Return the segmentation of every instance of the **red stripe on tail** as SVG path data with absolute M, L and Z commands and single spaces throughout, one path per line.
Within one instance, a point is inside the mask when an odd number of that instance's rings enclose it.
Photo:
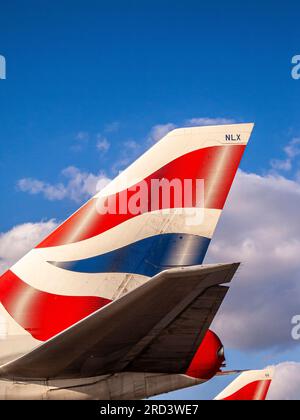
M 148 209 L 144 212 L 164 209 L 162 201 L 155 203 L 151 203 L 151 180 L 160 180 L 165 179 L 170 181 L 177 179 L 183 181 L 188 179 L 195 180 L 199 179 L 204 180 L 204 207 L 212 209 L 223 209 L 225 202 L 233 181 L 245 148 L 245 145 L 236 145 L 232 146 L 218 146 L 197 150 L 180 157 L 169 163 L 145 179 L 148 186 L 149 195 L 148 202 Z M 99 203 L 99 199 L 92 199 L 58 228 L 38 246 L 40 248 L 57 246 L 81 241 L 98 235 L 136 216 L 131 213 L 123 214 L 101 214 L 96 210 Z M 139 189 L 137 184 L 127 192 L 128 201 Z M 124 191 L 115 195 L 114 200 L 118 203 L 121 195 Z M 173 200 L 168 208 L 172 208 L 177 207 Z M 195 191 L 192 191 L 195 199 Z M 192 205 L 196 206 L 195 201 Z
M 98 297 L 89 297 L 67 296 L 56 295 L 40 291 L 30 286 L 24 282 L 12 272 L 8 271 L 1 277 L 0 286 L 0 301 L 7 311 L 18 324 L 26 330 L 36 339 L 41 341 L 45 341 L 56 335 L 107 304 L 110 303 L 110 300 Z
M 269 388 L 271 384 L 271 379 L 269 380 L 262 380 L 253 382 L 245 386 L 233 394 L 223 399 L 224 400 L 242 400 L 246 401 L 253 400 L 265 400 L 268 393 Z

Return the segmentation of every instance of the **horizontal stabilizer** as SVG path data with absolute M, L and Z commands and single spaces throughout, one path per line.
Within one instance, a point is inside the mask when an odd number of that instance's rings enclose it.
M 0 377 L 9 379 L 28 380 L 38 380 L 89 377 L 126 371 L 168 373 L 184 373 L 192 359 L 226 294 L 228 287 L 220 285 L 231 281 L 239 265 L 239 263 L 199 266 L 171 269 L 160 273 L 138 288 L 106 306 L 43 344 L 24 356 L 0 367 Z

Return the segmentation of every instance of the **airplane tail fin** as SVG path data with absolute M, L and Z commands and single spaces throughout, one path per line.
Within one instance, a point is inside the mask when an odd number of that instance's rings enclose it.
M 214 399 L 216 400 L 265 400 L 267 396 L 273 378 L 274 370 L 271 368 L 263 370 L 251 371 L 244 372 L 236 379 L 223 391 Z
M 90 200 L 0 278 L 0 308 L 10 325 L 40 341 L 47 340 L 114 300 L 166 269 L 202 264 L 205 255 L 253 128 L 253 124 L 234 124 L 230 125 L 176 129 L 169 133 Z

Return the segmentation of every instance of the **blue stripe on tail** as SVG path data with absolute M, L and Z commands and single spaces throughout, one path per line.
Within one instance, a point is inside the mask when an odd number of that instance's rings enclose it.
M 117 272 L 138 274 L 151 277 L 165 269 L 176 267 L 202 264 L 211 239 L 189 234 L 183 234 L 171 233 L 169 234 L 163 234 L 144 239 L 107 253 L 94 257 L 86 259 L 68 262 L 48 262 L 58 267 L 71 271 L 85 273 L 117 273 Z

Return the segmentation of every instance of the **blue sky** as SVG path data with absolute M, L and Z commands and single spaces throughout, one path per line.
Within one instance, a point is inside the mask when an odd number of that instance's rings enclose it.
M 291 58 L 300 52 L 299 3 L 290 0 L 280 4 L 270 0 L 243 3 L 231 0 L 206 2 L 189 0 L 116 1 L 64 0 L 56 4 L 45 0 L 15 0 L 1 5 L 0 24 L 0 53 L 7 58 L 7 81 L 0 80 L 0 153 L 2 157 L 0 164 L 2 203 L 0 210 L 0 232 L 6 232 L 14 226 L 27 222 L 37 222 L 51 218 L 62 220 L 79 205 L 71 199 L 47 200 L 41 194 L 29 195 L 19 191 L 18 181 L 23 178 L 39 179 L 50 185 L 67 181 L 61 173 L 68 166 L 75 166 L 81 171 L 95 174 L 104 173 L 111 178 L 124 162 L 131 159 L 147 147 L 152 127 L 161 124 L 183 125 L 191 118 L 221 118 L 244 122 L 255 122 L 256 128 L 242 165 L 244 171 L 265 175 L 270 169 L 270 159 L 285 159 L 284 147 L 300 134 L 299 106 L 300 96 L 300 82 L 291 78 Z M 259 367 L 267 364 L 263 356 L 241 354 L 235 350 L 230 356 L 232 365 L 245 363 L 249 359 Z M 200 389 L 179 393 L 180 397 L 209 397 L 215 393 L 218 383 Z M 278 361 L 298 358 L 298 349 L 282 355 L 276 354 Z M 98 150 L 96 144 L 105 138 L 109 144 L 109 150 Z M 285 177 L 294 179 L 298 167 Z

